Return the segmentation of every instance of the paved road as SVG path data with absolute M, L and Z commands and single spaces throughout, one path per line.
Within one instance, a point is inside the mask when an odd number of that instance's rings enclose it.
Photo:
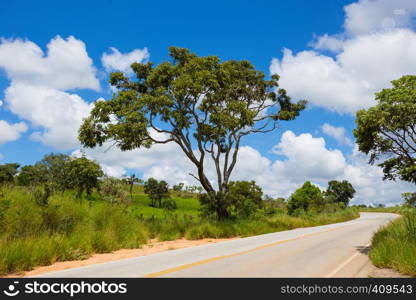
M 346 222 L 315 227 L 297 229 L 245 238 L 189 248 L 168 251 L 150 255 L 82 267 L 61 271 L 43 274 L 42 277 L 367 277 L 370 264 L 366 254 L 373 233 L 380 227 L 398 216 L 386 213 L 361 213 L 360 218 Z

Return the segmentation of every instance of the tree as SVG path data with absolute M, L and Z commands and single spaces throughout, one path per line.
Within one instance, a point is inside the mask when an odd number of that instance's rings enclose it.
M 94 161 L 90 160 L 85 157 L 78 158 L 71 158 L 65 165 L 65 173 L 67 176 L 65 186 L 76 189 L 77 191 L 77 198 L 81 199 L 82 194 L 85 190 L 88 197 L 91 195 L 93 188 L 97 188 L 99 185 L 99 177 L 102 177 L 104 174 L 99 164 Z
M 288 212 L 291 215 L 302 211 L 307 212 L 312 207 L 316 208 L 320 208 L 324 203 L 324 199 L 321 191 L 318 186 L 313 185 L 310 181 L 306 181 L 303 186 L 296 190 L 290 197 L 287 204 Z
M 233 212 L 235 215 L 243 217 L 248 217 L 254 213 L 257 209 L 261 208 L 262 204 L 262 200 L 263 192 L 261 188 L 253 181 L 234 181 L 229 183 L 229 191 L 228 195 L 230 206 L 229 213 Z
M 170 199 L 169 189 L 168 184 L 164 181 L 159 181 L 153 178 L 149 178 L 144 184 L 144 191 L 149 197 L 151 201 L 150 206 L 162 208 L 163 206 L 162 200 Z
M 406 192 L 401 194 L 404 201 L 404 205 L 412 207 L 416 207 L 416 193 Z
M 0 185 L 7 183 L 13 183 L 14 181 L 14 177 L 17 173 L 20 166 L 19 164 L 15 163 L 6 163 L 8 164 L 4 164 L 0 165 Z
M 172 187 L 175 192 L 179 192 L 179 194 L 182 190 L 184 186 L 184 183 L 180 183 L 176 185 L 172 185 L 174 186 Z
M 53 190 L 59 190 L 63 192 L 64 190 L 70 188 L 66 185 L 68 184 L 67 164 L 71 161 L 71 157 L 65 154 L 60 154 L 50 153 L 52 154 L 45 155 L 43 159 L 36 164 L 36 168 L 38 169 L 38 175 L 42 177 L 51 185 Z
M 333 180 L 328 182 L 328 187 L 325 193 L 326 199 L 327 197 L 328 202 L 340 203 L 344 203 L 345 206 L 347 206 L 349 202 L 353 197 L 355 193 L 356 192 L 351 183 L 346 180 L 340 181 Z
M 38 185 L 47 181 L 47 176 L 45 168 L 40 164 L 38 163 L 34 165 L 27 165 L 22 167 L 17 177 L 17 182 L 19 185 L 26 186 L 34 186 Z
M 129 190 L 131 199 L 133 200 L 133 194 L 132 196 L 133 188 L 134 184 L 142 182 L 142 180 L 138 178 L 137 178 L 135 174 L 133 174 L 128 177 L 124 178 L 124 180 L 129 186 Z
M 305 107 L 305 100 L 293 104 L 284 89 L 278 88 L 279 75 L 274 75 L 267 81 L 263 73 L 256 70 L 250 62 L 233 60 L 221 62 L 217 56 L 200 57 L 183 48 L 169 47 L 172 62 L 165 62 L 155 66 L 151 63 L 133 63 L 131 67 L 135 74 L 136 80 L 127 77 L 120 72 L 115 72 L 110 75 L 110 83 L 118 90 L 111 100 L 96 102 L 88 118 L 84 120 L 79 132 L 79 139 L 84 146 L 91 148 L 109 141 L 124 151 L 142 147 L 148 148 L 155 144 L 176 143 L 196 168 L 197 174 L 189 174 L 199 181 L 206 192 L 216 192 L 206 174 L 206 159 L 213 159 L 216 172 L 218 191 L 227 192 L 229 180 L 236 163 L 242 139 L 250 134 L 270 132 L 276 129 L 279 121 L 294 120 Z
M 362 110 L 358 111 L 356 121 L 357 127 L 354 131 L 359 150 L 370 155 L 369 163 L 373 164 L 379 159 L 386 159 L 379 164 L 383 169 L 384 175 L 384 179 L 394 180 L 398 178 L 405 181 L 416 183 L 416 76 L 408 75 L 392 81 L 393 87 L 382 91 L 375 94 L 377 105 L 366 110 Z

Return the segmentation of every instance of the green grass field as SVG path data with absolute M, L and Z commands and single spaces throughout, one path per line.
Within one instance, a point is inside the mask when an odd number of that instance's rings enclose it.
M 139 187 L 135 188 L 132 203 L 125 205 L 113 205 L 100 199 L 99 194 L 94 194 L 90 201 L 84 198 L 81 202 L 75 198 L 74 192 L 57 193 L 50 197 L 48 205 L 39 205 L 28 189 L 20 187 L 0 189 L 0 274 L 5 274 L 28 270 L 36 266 L 47 265 L 60 261 L 89 258 L 93 253 L 109 252 L 123 248 L 139 248 L 151 238 L 162 240 L 173 240 L 184 237 L 188 239 L 242 237 L 303 227 L 314 226 L 345 221 L 358 217 L 358 211 L 354 209 L 346 209 L 331 213 L 296 217 L 288 216 L 283 210 L 271 216 L 259 215 L 253 218 L 221 221 L 203 219 L 199 217 L 199 203 L 195 196 L 185 193 L 172 196 L 177 202 L 178 209 L 172 212 L 157 208 L 149 207 L 150 200 L 144 195 Z
M 380 230 L 374 235 L 372 242 L 372 249 L 370 250 L 369 255 L 372 261 L 376 266 L 381 267 L 391 268 L 408 275 L 416 276 L 416 209 L 411 210 L 402 210 L 403 217 L 396 220 Z

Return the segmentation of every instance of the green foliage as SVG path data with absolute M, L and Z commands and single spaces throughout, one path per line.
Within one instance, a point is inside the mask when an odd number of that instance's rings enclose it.
M 124 177 L 124 181 L 129 185 L 130 196 L 132 200 L 133 198 L 133 190 L 134 184 L 139 183 L 143 183 L 143 180 L 137 178 L 135 174 L 133 174 L 125 178 Z
M 376 266 L 394 269 L 404 274 L 416 276 L 416 212 L 414 208 L 406 211 L 402 211 L 403 217 L 395 220 L 385 227 L 381 229 L 373 236 L 371 249 L 369 255 L 372 261 Z
M 1 165 L 0 166 L 0 185 L 8 183 L 13 183 L 14 181 L 14 177 L 17 173 L 20 165 L 16 163 L 9 163 Z
M 257 210 L 262 207 L 262 199 L 263 193 L 261 188 L 256 185 L 254 181 L 237 181 L 233 182 L 230 182 L 227 193 L 219 192 L 213 192 L 200 195 L 199 199 L 201 203 L 201 211 L 203 216 L 214 217 L 219 219 L 234 218 L 246 218 L 255 214 Z
M 356 119 L 357 128 L 353 131 L 360 151 L 370 155 L 370 163 L 373 163 L 380 158 L 389 157 L 379 164 L 383 169 L 385 179 L 393 180 L 397 178 L 406 181 L 416 183 L 416 133 L 415 129 L 416 123 L 416 76 L 410 75 L 406 75 L 397 80 L 392 81 L 393 87 L 389 89 L 384 89 L 376 95 L 377 104 L 367 110 L 361 110 L 357 112 Z
M 185 183 L 180 183 L 176 185 L 172 185 L 174 186 L 172 187 L 175 192 L 181 192 L 183 190 L 184 184 Z
M 311 209 L 320 210 L 325 203 L 323 195 L 319 187 L 315 186 L 310 182 L 308 181 L 303 184 L 303 186 L 295 191 L 290 197 L 287 204 L 288 213 L 291 215 L 296 215 L 301 214 L 307 212 Z
M 346 180 L 340 181 L 333 180 L 328 182 L 328 187 L 325 193 L 325 195 L 327 202 L 337 203 L 340 204 L 342 203 L 344 207 L 348 205 L 349 202 L 353 197 L 355 193 L 355 189 L 353 187 L 351 183 Z
M 77 191 L 77 198 L 81 200 L 82 193 L 86 190 L 87 195 L 91 197 L 92 189 L 99 187 L 99 177 L 103 176 L 104 174 L 99 164 L 84 157 L 79 158 L 71 158 L 64 166 L 66 187 L 76 189 Z
M 149 178 L 144 184 L 144 191 L 149 197 L 151 201 L 150 206 L 154 207 L 165 208 L 169 210 L 176 209 L 176 203 L 170 197 L 169 189 L 168 184 L 164 181 L 159 181 L 153 178 Z
M 34 165 L 27 165 L 22 167 L 17 177 L 17 184 L 23 186 L 30 186 L 30 185 L 34 186 L 39 184 L 44 183 L 47 181 L 47 173 L 45 167 L 40 163 L 38 163 Z M 53 178 L 52 176 L 51 179 Z
M 232 60 L 221 62 L 217 56 L 200 57 L 186 49 L 171 47 L 169 49 L 172 60 L 155 66 L 150 62 L 143 64 L 134 62 L 131 66 L 136 78 L 126 77 L 121 71 L 110 74 L 110 83 L 117 88 L 117 92 L 110 101 L 97 101 L 89 117 L 85 119 L 79 130 L 79 139 L 84 146 L 91 148 L 113 139 L 121 150 L 129 150 L 142 147 L 150 147 L 154 144 L 176 143 L 195 166 L 198 172 L 194 175 L 208 194 L 215 191 L 205 173 L 206 159 L 212 159 L 215 163 L 219 191 L 223 193 L 227 190 L 230 177 L 237 160 L 240 143 L 243 137 L 251 134 L 272 131 L 277 128 L 278 121 L 294 120 L 305 107 L 306 101 L 292 103 L 285 90 L 278 87 L 279 75 L 273 75 L 269 80 L 249 62 Z M 198 152 L 194 151 L 193 145 L 197 146 Z
M 254 215 L 256 211 L 262 207 L 262 199 L 263 193 L 261 188 L 253 181 L 235 181 L 229 183 L 229 190 L 227 194 L 228 199 L 227 203 L 229 203 L 228 211 L 231 217 L 239 217 L 246 218 Z
M 113 177 L 109 177 L 105 176 L 107 177 L 102 178 L 99 183 L 99 192 L 101 193 L 103 200 L 112 204 L 125 204 L 129 202 L 128 199 L 128 195 L 124 188 L 122 181 Z
M 70 156 L 63 154 L 56 154 L 52 153 L 44 156 L 42 160 L 35 164 L 36 172 L 35 171 L 36 177 L 35 181 L 40 182 L 48 182 L 51 186 L 53 190 L 58 190 L 63 191 L 68 188 L 69 188 L 68 183 L 67 165 L 70 160 Z
M 402 197 L 404 201 L 403 205 L 412 207 L 416 207 L 416 193 L 405 192 L 407 193 L 402 193 Z

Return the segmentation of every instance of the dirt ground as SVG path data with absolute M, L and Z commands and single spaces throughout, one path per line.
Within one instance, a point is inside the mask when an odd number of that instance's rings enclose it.
M 86 260 L 79 260 L 59 262 L 46 266 L 35 267 L 33 270 L 24 272 L 6 275 L 6 277 L 18 277 L 35 276 L 44 273 L 63 270 L 71 268 L 80 267 L 88 265 L 101 263 L 133 257 L 149 255 L 159 252 L 184 248 L 219 242 L 227 240 L 235 239 L 237 238 L 232 238 L 228 239 L 212 239 L 190 240 L 182 239 L 171 241 L 162 241 L 152 240 L 141 248 L 135 249 L 121 249 L 110 253 L 94 254 Z

